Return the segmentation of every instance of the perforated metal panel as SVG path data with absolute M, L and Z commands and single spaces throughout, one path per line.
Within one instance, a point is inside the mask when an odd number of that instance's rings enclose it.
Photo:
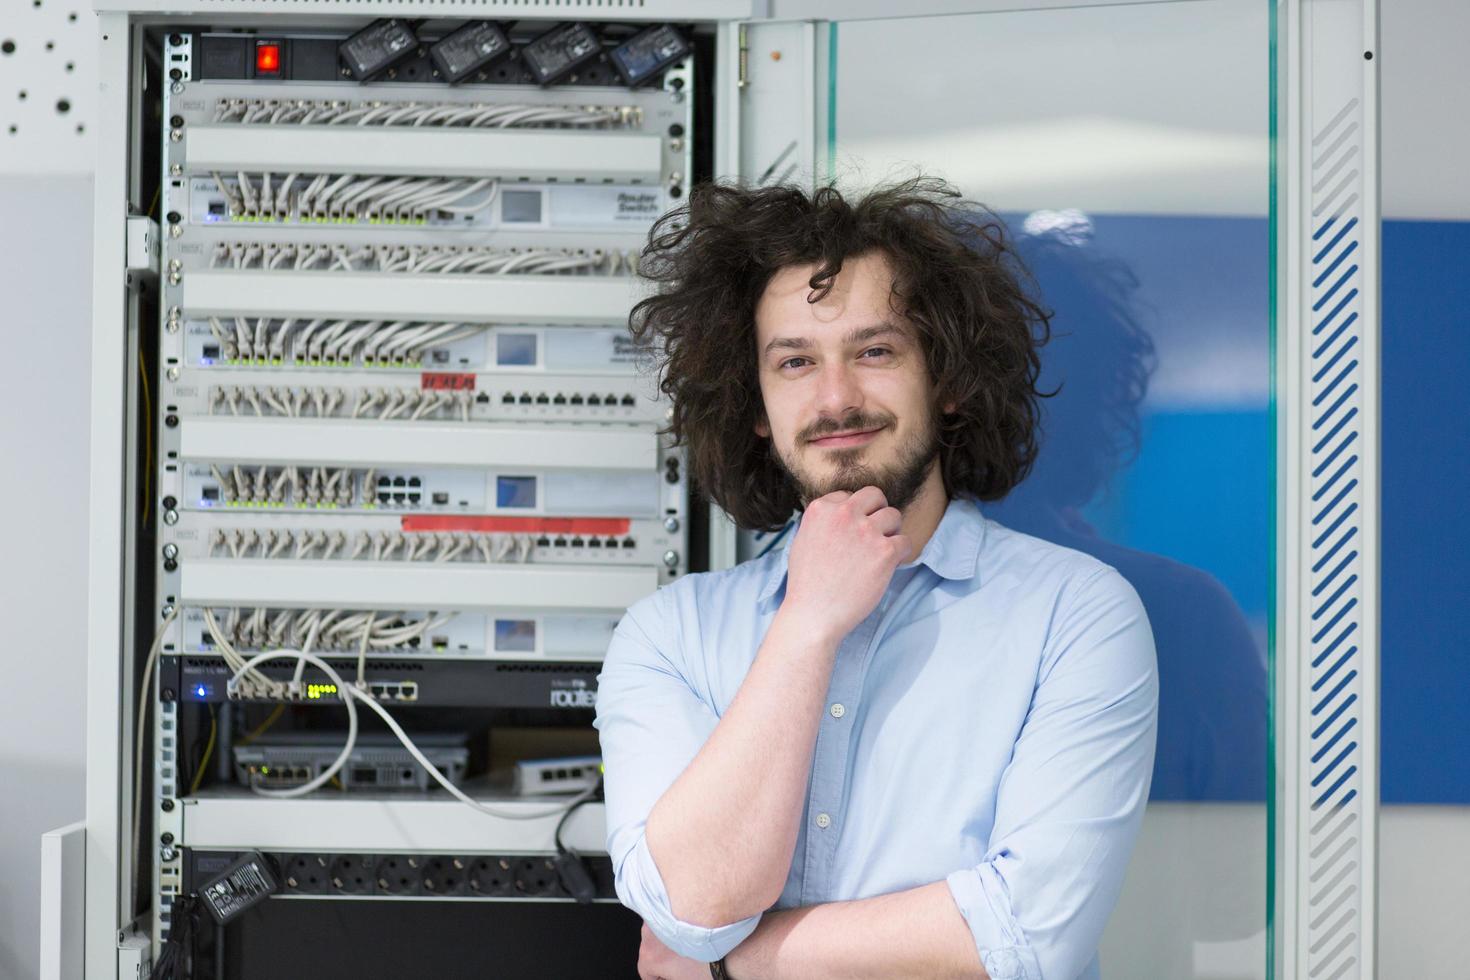
M 1278 393 L 1281 412 L 1283 588 L 1278 650 L 1279 762 L 1277 825 L 1280 934 L 1277 975 L 1330 980 L 1375 976 L 1378 616 L 1378 257 L 1376 8 L 1372 0 L 1292 0 L 1282 7 L 1279 200 L 1280 312 Z
M 92 129 L 95 114 L 97 21 L 86 0 L 5 0 L 0 17 L 0 174 L 92 173 L 97 152 Z

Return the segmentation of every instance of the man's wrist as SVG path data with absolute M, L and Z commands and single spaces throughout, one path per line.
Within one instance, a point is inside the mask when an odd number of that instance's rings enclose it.
M 812 613 L 801 607 L 783 603 L 773 620 L 772 629 L 778 629 L 789 636 L 801 649 L 819 650 L 829 657 L 834 656 L 846 633 L 839 628 L 833 626 L 829 619 L 819 613 Z
M 725 964 L 725 958 L 710 963 L 709 966 L 712 980 L 731 980 Z

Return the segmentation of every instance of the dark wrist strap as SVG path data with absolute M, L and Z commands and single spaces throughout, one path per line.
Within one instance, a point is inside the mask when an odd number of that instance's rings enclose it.
M 718 960 L 709 964 L 712 980 L 731 980 L 726 968 L 725 958 Z

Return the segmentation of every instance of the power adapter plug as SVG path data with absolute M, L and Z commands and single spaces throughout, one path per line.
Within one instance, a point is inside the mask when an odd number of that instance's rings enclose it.
M 562 885 L 578 904 L 591 904 L 596 894 L 596 886 L 588 867 L 575 850 L 568 849 L 555 856 L 554 865 L 559 879 Z

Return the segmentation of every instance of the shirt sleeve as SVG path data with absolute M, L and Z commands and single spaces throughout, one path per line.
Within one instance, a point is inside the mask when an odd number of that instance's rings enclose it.
M 1153 639 L 1144 609 L 1132 587 L 1112 568 L 1103 568 L 1083 581 L 1070 597 L 1064 587 L 1042 655 L 1036 690 L 1012 758 L 999 784 L 992 835 L 981 863 L 948 875 L 947 882 L 992 980 L 1074 980 L 1093 962 L 1106 921 L 1118 897 L 1148 796 L 1156 738 L 1158 684 Z
M 672 913 L 669 895 L 645 839 L 645 822 L 655 803 L 690 763 L 719 721 L 711 707 L 697 695 L 676 665 L 675 648 L 663 637 L 676 631 L 658 629 L 667 622 L 658 612 L 662 593 L 634 606 L 618 625 L 598 679 L 597 718 L 605 775 L 607 847 L 614 869 L 616 893 L 623 904 L 638 914 L 664 944 L 680 955 L 705 962 L 720 960 L 749 936 L 760 922 L 760 914 L 718 927 L 703 927 L 679 919 Z

